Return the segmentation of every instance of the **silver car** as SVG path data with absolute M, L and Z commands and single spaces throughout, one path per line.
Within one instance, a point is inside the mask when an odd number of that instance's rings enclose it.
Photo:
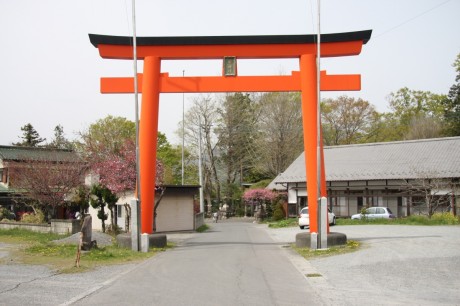
M 351 216 L 351 219 L 360 219 L 364 218 L 371 219 L 384 218 L 388 219 L 395 218 L 395 216 L 390 209 L 391 208 L 385 207 L 371 207 L 366 209 L 366 211 L 364 215 L 360 213 L 359 214 L 355 214 Z

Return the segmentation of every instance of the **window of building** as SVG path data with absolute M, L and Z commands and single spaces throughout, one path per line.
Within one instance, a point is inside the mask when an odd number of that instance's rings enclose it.
M 0 168 L 0 183 L 5 183 L 6 185 L 7 181 L 7 177 L 8 179 L 7 173 L 7 169 L 5 168 Z
M 308 198 L 306 197 L 298 197 L 299 205 L 300 208 L 302 208 L 308 205 Z
M 297 217 L 298 215 L 297 209 L 297 205 L 295 204 L 288 204 L 288 217 Z
M 363 208 L 365 208 L 364 204 L 363 197 L 359 196 L 360 197 L 356 197 L 357 205 L 357 209 L 359 213 Z
M 123 205 L 117 205 L 117 216 L 118 218 L 122 218 L 123 216 Z

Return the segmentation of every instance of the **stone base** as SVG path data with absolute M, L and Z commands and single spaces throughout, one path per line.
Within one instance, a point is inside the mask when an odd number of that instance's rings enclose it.
M 332 232 L 327 235 L 327 245 L 328 247 L 340 245 L 344 245 L 347 243 L 347 239 L 346 235 L 342 233 Z M 303 248 L 310 248 L 311 244 L 311 234 L 308 232 L 302 233 L 304 232 L 296 234 L 296 247 Z
M 164 234 L 150 234 L 149 237 L 149 247 L 152 248 L 162 248 L 166 247 L 167 243 L 167 236 Z M 117 243 L 120 247 L 131 249 L 132 248 L 131 239 L 131 234 L 129 233 L 125 233 L 117 235 L 116 239 Z

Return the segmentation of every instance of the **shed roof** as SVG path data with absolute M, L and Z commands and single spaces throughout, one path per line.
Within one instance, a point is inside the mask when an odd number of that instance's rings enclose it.
M 325 147 L 324 151 L 326 174 L 326 181 L 351 181 L 393 179 L 434 178 L 460 178 L 460 137 L 441 138 L 406 141 L 349 145 Z M 285 170 L 271 183 L 282 183 L 305 182 L 306 178 L 304 152 Z

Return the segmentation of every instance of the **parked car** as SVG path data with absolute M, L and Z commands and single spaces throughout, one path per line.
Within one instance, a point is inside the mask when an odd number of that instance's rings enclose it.
M 395 218 L 395 216 L 392 212 L 388 207 L 370 207 L 365 210 L 365 216 L 365 217 L 369 219 L 384 218 L 390 219 L 391 218 Z M 351 216 L 351 219 L 362 219 L 364 216 L 362 213 L 358 213 L 360 214 L 355 214 Z
M 302 208 L 299 214 L 298 223 L 300 229 L 304 229 L 305 227 L 309 227 L 310 224 L 309 219 L 309 212 L 308 207 L 303 207 L 305 208 Z M 330 225 L 335 225 L 336 223 L 336 218 L 335 214 L 328 209 L 328 220 Z

